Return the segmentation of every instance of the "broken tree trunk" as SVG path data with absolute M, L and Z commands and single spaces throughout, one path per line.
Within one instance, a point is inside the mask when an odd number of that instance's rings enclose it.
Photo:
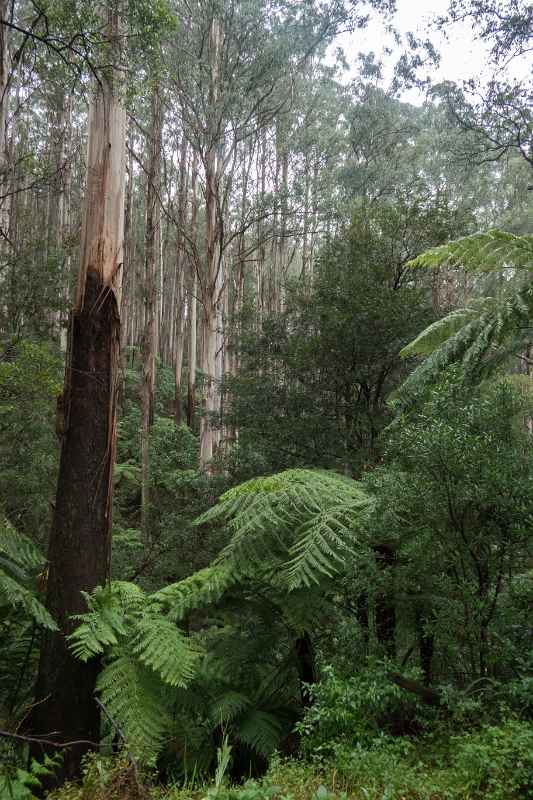
M 114 67 L 108 67 L 100 76 L 91 101 L 89 121 L 86 200 L 81 245 L 80 266 L 75 304 L 71 313 L 64 391 L 58 402 L 58 429 L 61 435 L 61 455 L 56 501 L 48 553 L 47 607 L 59 624 L 59 633 L 45 633 L 41 650 L 35 702 L 30 719 L 31 730 L 37 736 L 52 738 L 50 731 L 62 741 L 83 740 L 98 741 L 100 732 L 99 713 L 93 697 L 99 664 L 95 660 L 85 664 L 72 657 L 65 637 L 77 626 L 71 616 L 87 610 L 82 592 L 89 592 L 109 579 L 111 533 L 112 485 L 116 432 L 116 404 L 120 338 L 120 295 L 123 240 L 125 166 L 125 110 L 118 96 Z M 79 775 L 81 758 L 90 745 L 79 744 L 65 749 L 62 765 L 52 778 L 54 784 Z M 120 28 L 118 14 L 108 6 L 106 21 L 113 61 L 117 66 Z

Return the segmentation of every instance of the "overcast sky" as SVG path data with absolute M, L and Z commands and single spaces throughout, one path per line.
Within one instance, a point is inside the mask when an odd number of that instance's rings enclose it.
M 397 14 L 393 20 L 388 20 L 403 34 L 409 31 L 432 40 L 441 57 L 440 67 L 432 70 L 431 77 L 434 81 L 451 80 L 459 83 L 472 77 L 489 76 L 490 72 L 487 56 L 487 47 L 477 39 L 469 23 L 457 23 L 449 28 L 445 34 L 427 30 L 431 20 L 445 13 L 449 0 L 397 0 Z M 376 20 L 371 23 L 365 30 L 352 35 L 342 35 L 336 43 L 344 49 L 348 63 L 353 63 L 360 51 L 367 52 L 373 50 L 378 57 L 383 47 L 392 45 L 392 38 L 385 33 L 384 23 Z M 520 64 L 515 63 L 510 67 L 515 75 L 523 75 L 530 74 L 530 64 L 524 61 Z M 423 98 L 418 91 L 410 91 L 403 98 L 412 102 L 421 102 Z M 396 60 L 401 50 L 398 50 L 387 62 L 391 64 Z

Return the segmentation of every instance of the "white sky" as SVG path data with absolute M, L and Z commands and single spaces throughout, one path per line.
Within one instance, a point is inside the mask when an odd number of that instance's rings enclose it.
M 469 23 L 456 23 L 443 34 L 427 30 L 429 24 L 436 16 L 444 14 L 448 5 L 448 0 L 397 0 L 397 13 L 391 21 L 403 35 L 409 30 L 422 38 L 430 38 L 442 58 L 438 69 L 433 69 L 430 75 L 433 81 L 451 80 L 459 83 L 472 77 L 490 76 L 487 56 L 488 52 L 487 46 L 476 39 Z M 374 20 L 365 30 L 349 35 L 339 36 L 336 44 L 344 49 L 348 63 L 353 63 L 359 52 L 374 51 L 378 58 L 383 47 L 392 45 L 392 38 L 385 33 L 383 21 Z M 530 74 L 530 63 L 525 59 L 521 64 L 513 62 L 510 68 L 514 75 L 524 77 Z M 404 99 L 414 103 L 421 102 L 423 98 L 419 91 L 411 91 L 404 94 Z M 395 51 L 395 56 L 385 59 L 385 63 L 392 64 L 400 53 L 401 49 Z

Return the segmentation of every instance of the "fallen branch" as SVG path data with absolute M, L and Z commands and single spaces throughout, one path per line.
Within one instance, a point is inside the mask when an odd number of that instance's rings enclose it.
M 398 673 L 388 673 L 388 678 L 399 687 L 418 696 L 424 703 L 431 706 L 438 707 L 442 705 L 442 697 L 438 690 L 428 687 L 416 680 L 405 677 Z
M 45 738 L 17 734 L 2 730 L 0 730 L 0 738 L 10 738 L 20 742 L 35 743 L 46 745 L 59 748 L 67 748 L 73 746 L 84 744 L 94 747 L 98 747 L 98 743 L 88 740 L 76 740 L 65 742 L 59 742 Z

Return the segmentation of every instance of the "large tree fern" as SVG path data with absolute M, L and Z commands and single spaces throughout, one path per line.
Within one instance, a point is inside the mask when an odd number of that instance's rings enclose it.
M 119 722 L 131 747 L 144 757 L 156 755 L 171 723 L 167 708 L 168 695 L 174 687 L 186 687 L 195 674 L 201 651 L 194 639 L 186 636 L 166 613 L 167 609 L 155 595 L 147 595 L 135 584 L 117 581 L 106 587 L 99 587 L 91 594 L 86 596 L 88 611 L 78 616 L 80 624 L 70 637 L 71 647 L 75 655 L 84 661 L 105 653 L 104 666 L 98 679 L 97 688 L 103 703 L 111 718 Z
M 191 696 L 197 697 L 196 716 L 203 715 L 205 733 L 212 739 L 215 729 L 229 729 L 234 739 L 264 757 L 269 755 L 294 724 L 299 688 L 295 658 L 295 641 L 303 632 L 312 628 L 324 603 L 324 590 L 365 547 L 362 524 L 371 502 L 358 483 L 335 473 L 307 470 L 289 470 L 276 476 L 254 479 L 228 491 L 196 523 L 200 525 L 224 525 L 231 534 L 230 541 L 212 565 L 183 580 L 148 595 L 132 584 L 118 582 L 99 588 L 87 597 L 88 611 L 79 617 L 80 625 L 70 638 L 73 651 L 81 659 L 104 655 L 104 668 L 97 683 L 100 695 L 111 716 L 119 722 L 131 746 L 146 755 L 158 753 L 164 740 L 172 739 L 173 726 L 186 724 L 197 731 L 188 703 Z M 191 618 L 197 610 L 210 608 L 214 624 L 185 635 Z M 254 620 L 255 634 L 251 639 L 228 623 L 228 618 L 247 614 Z M 207 739 L 194 735 L 197 758 Z
M 456 309 L 431 325 L 401 351 L 403 357 L 418 355 L 427 357 L 411 374 L 398 392 L 402 407 L 411 404 L 452 364 L 461 363 L 470 377 L 479 377 L 491 370 L 511 352 L 520 352 L 530 338 L 533 325 L 533 286 L 528 274 L 533 268 L 533 236 L 517 236 L 503 231 L 494 230 L 459 239 L 423 253 L 409 264 L 415 268 L 434 268 L 444 266 L 463 269 L 473 273 L 495 273 L 500 275 L 503 289 L 499 297 L 483 297 L 475 299 L 464 308 Z

